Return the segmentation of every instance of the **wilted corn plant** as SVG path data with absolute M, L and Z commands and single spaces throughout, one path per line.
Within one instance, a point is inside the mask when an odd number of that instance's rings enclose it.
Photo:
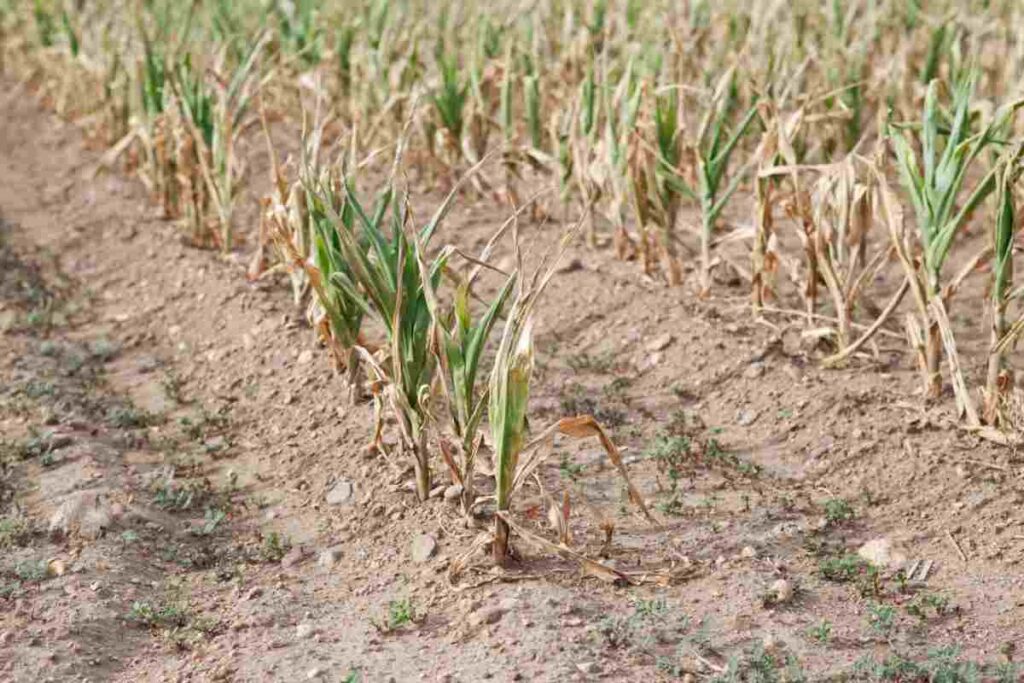
M 483 351 L 516 282 L 517 273 L 510 274 L 480 317 L 475 320 L 471 310 L 472 290 L 477 270 L 468 276 L 450 275 L 456 277 L 456 287 L 450 308 L 443 309 L 427 264 L 422 258 L 423 250 L 418 248 L 417 252 L 426 301 L 432 318 L 430 335 L 440 370 L 439 377 L 445 399 L 453 433 L 458 442 L 459 453 L 453 453 L 450 443 L 442 435 L 439 439 L 441 454 L 452 475 L 453 481 L 461 487 L 461 502 L 464 513 L 469 515 L 476 497 L 474 479 L 476 457 L 483 442 L 478 434 L 488 401 L 488 388 L 478 391 L 477 380 L 481 370 Z M 493 239 L 477 262 L 485 263 L 493 244 Z M 504 232 L 504 225 L 495 237 Z
M 998 426 L 1003 400 L 1011 387 L 1011 381 L 1005 366 L 1005 351 L 1015 334 L 1017 325 L 1008 328 L 1006 316 L 1009 303 L 1024 294 L 1021 288 L 1013 289 L 1013 253 L 1017 227 L 1017 214 L 1014 194 L 1016 181 L 1022 171 L 1018 162 L 1024 150 L 1024 146 L 1017 144 L 1003 163 L 997 179 L 996 214 L 993 222 L 992 241 L 994 250 L 992 271 L 993 275 L 990 298 L 991 334 L 991 345 L 988 359 L 983 412 L 985 423 Z
M 431 97 L 440 125 L 439 131 L 442 138 L 442 147 L 445 151 L 446 161 L 450 169 L 454 170 L 459 162 L 464 121 L 464 111 L 467 100 L 469 85 L 461 81 L 457 58 L 445 55 L 442 60 L 440 67 L 441 84 Z
M 458 184 L 439 207 L 428 224 L 413 235 L 407 205 L 390 184 L 381 192 L 372 214 L 367 214 L 350 184 L 345 182 L 345 206 L 354 214 L 358 233 L 311 184 L 305 188 L 318 199 L 318 207 L 334 227 L 335 247 L 349 270 L 332 272 L 331 283 L 340 288 L 347 301 L 362 307 L 365 314 L 375 317 L 384 329 L 387 343 L 382 360 L 363 347 L 356 347 L 383 387 L 386 400 L 400 427 L 400 450 L 412 459 L 416 477 L 416 490 L 420 500 L 426 500 L 430 492 L 431 478 L 427 440 L 430 395 L 436 364 L 434 354 L 430 351 L 432 316 L 427 300 L 429 287 L 436 290 L 450 253 L 445 249 L 422 271 L 418 261 L 425 258 L 422 252 L 444 219 L 458 189 Z
M 698 186 L 696 193 L 699 198 L 701 213 L 701 295 L 706 296 L 710 293 L 713 264 L 711 255 L 712 239 L 719 219 L 727 203 L 738 187 L 745 174 L 746 166 L 727 180 L 729 162 L 739 143 L 754 121 L 757 114 L 757 102 L 750 104 L 730 133 L 729 129 L 737 103 L 735 71 L 731 68 L 720 80 L 712 95 L 705 114 L 691 146 L 695 153 Z
M 999 168 L 997 164 L 984 171 L 962 203 L 957 203 L 983 149 L 998 141 L 1021 102 L 1014 102 L 1004 106 L 977 132 L 972 132 L 971 106 L 975 85 L 974 78 L 970 75 L 952 85 L 950 116 L 945 118 L 939 99 L 940 81 L 934 80 L 929 84 L 923 105 L 922 120 L 913 126 L 890 125 L 889 134 L 897 158 L 901 181 L 914 209 L 917 226 L 916 236 L 921 250 L 920 259 L 913 259 L 905 238 L 891 221 L 894 242 L 908 277 L 918 310 L 919 320 L 908 317 L 908 333 L 911 344 L 918 356 L 927 397 L 939 397 L 942 386 L 940 365 L 942 344 L 941 323 L 951 291 L 943 291 L 942 270 L 957 235 L 973 212 L 996 187 Z M 920 148 L 920 160 L 914 150 L 915 142 Z
M 642 498 L 630 481 L 619 452 L 593 416 L 585 415 L 562 419 L 543 431 L 537 438 L 527 443 L 527 413 L 530 385 L 534 363 L 533 335 L 534 311 L 540 296 L 552 279 L 566 246 L 578 231 L 584 220 L 584 215 L 575 228 L 567 232 L 555 254 L 528 279 L 524 278 L 521 255 L 518 248 L 518 235 L 514 236 L 518 280 L 514 299 L 507 317 L 489 381 L 488 419 L 491 431 L 496 483 L 496 510 L 492 555 L 497 564 L 506 564 L 510 549 L 510 533 L 513 527 L 510 515 L 511 502 L 515 493 L 542 462 L 543 456 L 537 447 L 557 433 L 576 438 L 597 438 L 622 477 L 630 499 L 651 519 Z M 608 542 L 614 529 L 609 520 L 604 520 L 604 529 Z M 564 528 L 568 520 L 560 517 L 560 527 Z
M 194 150 L 193 159 L 198 167 L 198 173 L 191 174 L 201 180 L 216 212 L 218 231 L 214 233 L 221 250 L 228 253 L 233 247 L 233 214 L 238 192 L 238 182 L 243 174 L 240 159 L 235 153 L 237 142 L 245 127 L 244 119 L 258 84 L 258 58 L 267 38 L 262 34 L 254 39 L 243 59 L 233 70 L 228 79 L 216 78 L 209 87 L 199 77 L 190 79 L 187 71 L 179 73 L 179 78 L 173 81 L 182 116 L 188 128 Z M 202 202 L 194 202 L 193 220 L 197 234 L 202 234 L 206 228 Z M 194 181 L 192 189 L 194 196 L 198 189 Z M 221 54 L 221 64 L 227 55 Z

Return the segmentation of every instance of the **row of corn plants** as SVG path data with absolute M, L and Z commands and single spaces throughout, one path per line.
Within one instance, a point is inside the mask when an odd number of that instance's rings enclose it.
M 480 452 L 493 453 L 496 557 L 507 557 L 510 499 L 537 466 L 539 450 L 526 431 L 534 305 L 553 272 L 549 262 L 528 278 L 522 267 L 499 273 L 490 262 L 497 243 L 513 234 L 527 204 L 536 221 L 559 215 L 594 250 L 613 243 L 617 257 L 636 262 L 644 275 L 712 297 L 723 281 L 748 281 L 754 316 L 797 315 L 833 349 L 824 365 L 846 364 L 884 337 L 906 339 L 928 399 L 940 398 L 948 378 L 965 425 L 996 440 L 1013 441 L 1018 427 L 1009 354 L 1024 329 L 1013 279 L 1020 155 L 1017 103 L 1006 97 L 1024 73 L 1024 42 L 1009 29 L 1024 13 L 1015 3 L 943 0 L 927 6 L 893 0 L 859 3 L 743 3 L 541 0 L 522 12 L 515 3 L 470 2 L 433 7 L 424 0 L 365 0 L 355 3 L 273 2 L 131 3 L 0 2 L 0 68 L 34 87 L 60 113 L 86 122 L 93 137 L 110 147 L 104 163 L 138 173 L 167 218 L 181 222 L 191 243 L 231 252 L 255 236 L 252 277 L 280 268 L 357 401 L 367 392 L 378 412 L 375 446 L 389 462 L 412 466 L 419 498 L 430 496 L 440 466 L 459 487 L 467 515 L 482 501 L 477 492 Z M 483 254 L 471 256 L 435 241 L 454 200 L 468 193 L 519 207 Z M 980 271 L 988 278 L 989 347 L 980 363 L 962 362 L 949 317 L 954 297 Z M 446 198 L 425 225 L 416 225 L 396 167 L 380 169 L 384 158 L 401 158 L 423 183 L 446 188 Z M 272 190 L 257 201 L 247 166 L 265 146 L 272 165 Z M 555 432 L 595 438 L 615 450 L 598 425 L 562 422 Z M 281 160 L 276 139 L 302 128 L 299 159 Z M 371 204 L 359 193 L 355 178 L 389 175 Z M 964 254 L 965 234 L 981 223 L 990 225 L 983 249 Z M 259 227 L 238 225 L 245 201 L 259 204 Z M 974 369 L 983 372 L 980 412 L 968 382 Z M 397 424 L 397 444 L 384 439 L 385 413 Z M 340 163 L 321 158 L 332 145 L 345 151 Z M 520 194 L 547 186 L 551 191 L 524 203 Z

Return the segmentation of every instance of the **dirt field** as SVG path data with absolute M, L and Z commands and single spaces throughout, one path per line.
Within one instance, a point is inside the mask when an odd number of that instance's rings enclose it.
M 1024 517 L 1020 458 L 956 429 L 948 405 L 926 410 L 914 393 L 919 381 L 900 340 L 885 341 L 874 365 L 825 372 L 816 365 L 822 353 L 783 315 L 752 322 L 745 287 L 723 283 L 709 301 L 642 279 L 609 251 L 576 248 L 544 297 L 537 325 L 538 372 L 529 416 L 536 427 L 573 413 L 591 412 L 608 425 L 658 523 L 648 523 L 623 497 L 620 480 L 596 444 L 559 442 L 540 473 L 546 489 L 575 491 L 572 530 L 579 551 L 630 573 L 637 585 L 618 585 L 581 572 L 577 564 L 521 543 L 514 568 L 499 572 L 482 556 L 452 585 L 446 571 L 477 537 L 440 487 L 428 505 L 416 504 L 407 471 L 381 466 L 370 451 L 372 405 L 352 406 L 281 281 L 246 282 L 244 251 L 229 260 L 184 245 L 177 227 L 157 219 L 141 185 L 117 173 L 95 172 L 100 153 L 89 149 L 75 127 L 50 117 L 24 88 L 5 81 L 0 110 L 0 681 L 255 681 L 878 680 L 1016 680 L 1014 646 L 1024 642 Z M 442 240 L 476 248 L 505 217 L 506 208 L 466 195 L 445 228 Z M 535 487 L 516 502 L 517 518 L 545 535 L 545 501 Z M 523 241 L 534 256 L 556 243 L 557 226 L 523 225 Z M 604 514 L 615 525 L 610 544 L 594 519 Z

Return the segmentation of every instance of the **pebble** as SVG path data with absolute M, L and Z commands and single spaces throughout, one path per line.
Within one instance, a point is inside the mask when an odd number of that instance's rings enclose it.
M 341 549 L 336 547 L 323 549 L 319 554 L 317 563 L 320 568 L 330 568 L 339 561 L 342 555 Z
M 794 589 L 792 584 L 788 581 L 784 579 L 778 579 L 771 585 L 770 590 L 775 599 L 778 604 L 783 604 L 791 600 L 794 594 Z
M 596 662 L 591 661 L 587 662 L 581 662 L 576 664 L 576 667 L 582 674 L 593 675 L 601 673 L 601 666 Z
M 674 338 L 672 334 L 666 333 L 651 340 L 646 346 L 648 351 L 653 352 L 662 351 L 672 344 Z
M 304 622 L 297 625 L 296 630 L 296 638 L 299 640 L 304 640 L 310 638 L 315 634 L 316 630 L 313 625 L 305 622 Z
M 898 550 L 894 548 L 891 539 L 884 537 L 879 537 L 868 541 L 857 550 L 857 555 L 872 564 L 878 567 L 884 568 L 898 565 L 905 561 L 905 556 Z
M 354 493 L 354 487 L 352 482 L 347 480 L 340 480 L 334 486 L 326 495 L 326 502 L 331 505 L 344 505 L 352 500 Z
M 411 549 L 411 553 L 413 561 L 419 563 L 424 563 L 435 554 L 437 547 L 437 542 L 435 538 L 428 534 L 421 534 L 412 540 Z
M 755 379 L 764 375 L 766 367 L 764 362 L 757 361 L 750 364 L 743 372 L 743 377 L 749 379 Z
M 742 409 L 737 412 L 736 421 L 737 424 L 744 427 L 752 425 L 760 415 L 756 410 Z
M 444 489 L 444 499 L 448 501 L 453 501 L 458 499 L 461 497 L 463 490 L 463 486 L 459 484 L 453 484 Z

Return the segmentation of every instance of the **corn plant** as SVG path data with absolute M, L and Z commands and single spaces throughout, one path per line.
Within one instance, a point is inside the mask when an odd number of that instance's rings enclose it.
M 633 134 L 642 99 L 643 90 L 630 61 L 614 93 L 605 92 L 602 102 L 605 112 L 604 159 L 611 196 L 611 217 L 615 230 L 614 240 L 619 258 L 626 258 L 630 249 L 630 241 L 626 228 L 626 217 L 629 195 L 627 166 L 629 157 L 630 139 Z
M 565 234 L 557 250 L 528 278 L 523 277 L 522 257 L 518 245 L 518 234 L 514 233 L 514 241 L 517 280 L 515 295 L 507 316 L 489 380 L 488 419 L 491 433 L 496 485 L 495 496 L 496 504 L 495 525 L 492 552 L 495 563 L 504 564 L 509 558 L 511 524 L 510 509 L 513 496 L 544 459 L 543 453 L 536 447 L 558 433 L 575 438 L 596 437 L 623 479 L 630 499 L 651 519 L 642 498 L 630 481 L 620 454 L 593 416 L 583 415 L 561 419 L 546 429 L 532 441 L 527 442 L 527 411 L 534 360 L 533 339 L 534 311 L 541 295 L 552 279 L 568 244 L 575 238 L 586 218 L 582 216 L 575 226 Z M 602 523 L 610 540 L 611 522 L 606 520 Z M 586 559 L 574 554 L 577 559 Z
M 994 426 L 998 421 L 1001 398 L 1005 395 L 1009 382 L 1005 374 L 1005 339 L 1008 333 L 1006 316 L 1008 305 L 1012 299 L 1021 293 L 1012 291 L 1013 275 L 1013 250 L 1017 230 L 1016 219 L 1017 213 L 1014 195 L 1015 183 L 1021 170 L 1017 162 L 1024 150 L 1019 143 L 1003 163 L 997 178 L 996 215 L 993 222 L 992 241 L 994 249 L 993 264 L 993 278 L 990 295 L 991 345 L 988 362 L 985 390 L 984 416 L 987 423 Z
M 549 275 L 520 285 L 506 321 L 489 382 L 489 400 L 488 417 L 493 443 L 496 478 L 496 505 L 498 513 L 495 518 L 493 553 L 496 563 L 504 563 L 508 557 L 510 530 L 509 522 L 500 514 L 509 512 L 520 455 L 526 443 L 526 423 L 529 389 L 534 363 L 533 338 L 533 310 L 540 294 L 550 279 Z
M 445 438 L 440 440 L 441 453 L 452 474 L 454 482 L 462 486 L 461 499 L 464 513 L 469 514 L 475 499 L 474 473 L 476 457 L 482 441 L 478 434 L 488 401 L 488 388 L 480 391 L 476 385 L 480 373 L 483 350 L 513 289 L 517 274 L 510 275 L 478 319 L 474 321 L 471 309 L 473 277 L 459 277 L 450 310 L 443 311 L 427 265 L 421 258 L 420 265 L 426 300 L 432 316 L 431 335 L 440 370 L 439 377 L 446 400 L 453 433 L 458 440 L 459 454 L 454 456 Z
M 245 57 L 234 69 L 226 82 L 218 80 L 206 91 L 199 80 L 190 85 L 187 75 L 175 82 L 182 116 L 190 131 L 200 176 L 215 209 L 218 227 L 217 240 L 222 250 L 228 253 L 233 247 L 233 214 L 238 192 L 238 182 L 242 174 L 240 162 L 234 151 L 256 86 L 258 58 L 265 43 L 264 35 L 253 40 Z M 203 221 L 201 213 L 194 220 Z
M 679 92 L 674 90 L 656 97 L 654 111 L 654 127 L 657 156 L 654 175 L 657 220 L 662 234 L 658 250 L 662 257 L 669 284 L 678 285 L 682 280 L 682 271 L 676 247 L 676 226 L 679 208 L 684 197 L 694 197 L 693 193 L 682 178 L 681 164 L 683 151 L 682 138 L 683 125 L 680 117 Z
M 339 229 L 350 235 L 356 232 L 355 212 L 344 200 L 339 188 L 340 181 L 326 173 L 316 184 L 317 192 L 305 191 L 312 243 L 311 258 L 307 261 L 316 272 L 310 272 L 311 284 L 316 294 L 319 307 L 311 316 L 315 325 L 321 311 L 327 328 L 325 338 L 329 341 L 339 365 L 346 368 L 350 397 L 354 402 L 358 397 L 358 374 L 360 363 L 356 347 L 362 343 L 360 334 L 365 311 L 364 301 L 354 284 L 353 272 L 343 254 Z M 341 224 L 332 223 L 324 204 L 326 200 Z M 364 252 L 368 246 L 364 240 L 358 240 Z
M 889 135 L 897 159 L 901 181 L 915 212 L 921 256 L 919 263 L 911 262 L 906 245 L 899 236 L 894 235 L 916 301 L 920 318 L 910 332 L 912 343 L 918 355 L 927 396 L 938 397 L 942 386 L 940 366 L 942 338 L 939 321 L 934 314 L 933 305 L 945 306 L 949 292 L 942 294 L 942 270 L 957 235 L 970 216 L 996 187 L 998 165 L 986 169 L 962 202 L 958 204 L 969 176 L 978 166 L 978 158 L 982 151 L 996 142 L 1021 102 L 1015 102 L 1004 107 L 979 132 L 972 132 L 970 108 L 975 86 L 973 76 L 956 82 L 952 88 L 951 112 L 948 121 L 943 115 L 939 100 L 939 82 L 934 80 L 929 84 L 924 101 L 921 122 L 913 127 L 890 125 Z M 915 142 L 920 148 L 920 159 L 914 150 Z
M 34 0 L 33 9 L 33 17 L 35 21 L 38 42 L 43 47 L 53 47 L 57 30 L 56 23 L 53 15 L 44 4 L 43 0 Z
M 419 261 L 425 257 L 421 253 L 446 215 L 454 195 L 454 190 L 437 211 L 430 222 L 415 235 L 410 235 L 408 207 L 401 201 L 396 201 L 391 186 L 382 191 L 373 214 L 367 214 L 350 184 L 345 183 L 346 206 L 353 212 L 360 231 L 351 230 L 338 212 L 320 196 L 320 206 L 335 229 L 337 250 L 351 273 L 332 273 L 332 283 L 340 288 L 349 301 L 362 307 L 364 313 L 377 319 L 385 331 L 387 342 L 385 358 L 380 361 L 362 347 L 361 355 L 385 387 L 386 399 L 399 424 L 402 451 L 412 459 L 416 475 L 416 489 L 420 500 L 426 500 L 430 491 L 431 477 L 426 437 L 429 414 L 429 396 L 437 362 L 430 350 L 432 317 L 427 301 L 429 287 L 436 289 L 449 256 L 446 250 L 426 268 L 429 285 L 425 285 Z M 316 195 L 317 187 L 306 187 Z
M 322 30 L 317 26 L 317 3 L 312 0 L 277 0 L 273 7 L 278 20 L 279 30 L 282 42 L 288 47 L 290 53 L 300 60 L 305 66 L 310 67 L 319 64 L 322 58 L 323 42 Z
M 353 70 L 352 51 L 356 35 L 356 29 L 354 25 L 349 24 L 344 26 L 337 31 L 335 42 L 335 57 L 338 70 L 338 78 L 342 94 L 348 96 L 351 90 Z
M 460 77 L 457 59 L 444 57 L 440 67 L 441 83 L 439 89 L 431 96 L 444 138 L 444 147 L 448 151 L 450 164 L 454 165 L 458 158 L 464 124 L 464 111 L 468 95 L 468 84 L 463 83 Z
M 692 146 L 695 152 L 698 184 L 697 190 L 701 211 L 701 296 L 708 296 L 711 286 L 712 266 L 711 247 L 716 225 L 727 203 L 738 187 L 744 175 L 743 171 L 735 173 L 727 180 L 729 163 L 740 141 L 754 122 L 757 112 L 756 103 L 751 105 L 741 117 L 730 133 L 728 129 L 736 106 L 735 75 L 731 69 L 720 81 L 713 95 Z

